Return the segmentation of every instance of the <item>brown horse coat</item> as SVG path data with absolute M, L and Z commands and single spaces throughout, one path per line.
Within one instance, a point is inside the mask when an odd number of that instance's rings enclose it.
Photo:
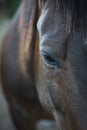
M 12 116 L 17 128 L 22 129 L 20 130 L 34 129 L 34 125 L 39 119 L 48 117 L 51 118 L 48 114 L 44 112 L 39 103 L 37 96 L 36 90 L 37 90 L 39 99 L 43 107 L 51 113 L 54 117 L 57 123 L 58 130 L 86 130 L 87 126 L 87 12 L 87 0 L 41 0 L 24 0 L 21 5 L 19 10 L 12 22 L 9 30 L 5 38 L 4 42 L 2 46 L 1 65 L 0 70 L 1 68 L 1 79 L 3 87 L 4 92 L 7 99 Z
M 33 130 L 35 127 L 35 123 L 41 119 L 52 119 L 51 116 L 43 110 L 38 100 L 37 94 L 36 91 L 34 76 L 33 59 L 34 61 L 34 53 L 36 38 L 36 30 L 35 23 L 38 15 L 37 12 L 37 0 L 24 0 L 21 4 L 21 5 L 16 15 L 12 21 L 10 27 L 9 31 L 8 31 L 6 36 L 4 40 L 4 42 L 2 46 L 1 63 L 0 69 L 1 77 L 2 84 L 5 95 L 8 102 L 9 108 L 14 122 L 17 128 L 22 130 L 26 130 L 30 129 Z M 24 70 L 26 69 L 26 65 L 29 65 L 28 70 Z M 26 72 L 30 72 L 28 76 Z

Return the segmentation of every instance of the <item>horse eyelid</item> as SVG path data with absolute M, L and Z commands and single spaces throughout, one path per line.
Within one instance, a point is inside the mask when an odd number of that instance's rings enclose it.
M 56 57 L 51 55 L 53 54 L 48 54 L 48 53 L 43 51 L 41 55 L 42 55 L 42 57 L 46 63 L 52 65 L 53 66 L 57 66 L 59 69 L 62 65 L 62 60 L 59 58 L 54 58 Z

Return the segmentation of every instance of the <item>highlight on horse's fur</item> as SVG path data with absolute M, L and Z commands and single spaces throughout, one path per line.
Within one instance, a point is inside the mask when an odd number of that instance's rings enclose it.
M 33 47 L 35 42 L 35 31 L 36 33 L 35 29 L 36 31 L 35 25 L 37 13 L 36 9 L 37 11 L 37 0 L 25 0 L 21 14 L 20 19 L 19 31 L 20 33 L 20 43 L 21 41 L 20 53 L 19 58 L 23 73 L 25 73 L 25 75 L 27 75 L 26 72 L 29 70 L 26 70 L 26 66 L 27 64 L 30 65 L 27 63 L 32 61 L 30 61 L 32 56 L 33 59 L 33 52 L 35 52 L 31 49 L 35 48 Z M 33 51 L 30 51 L 28 50 L 32 50 Z M 29 64 L 31 65 L 33 63 Z M 31 52 L 31 55 L 30 53 Z

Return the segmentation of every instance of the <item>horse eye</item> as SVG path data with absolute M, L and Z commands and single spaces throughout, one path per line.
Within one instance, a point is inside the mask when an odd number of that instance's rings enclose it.
M 50 65 L 56 65 L 56 63 L 55 59 L 53 59 L 50 55 L 44 54 L 44 56 L 43 57 L 45 62 Z
M 43 60 L 46 64 L 47 65 L 51 67 L 55 67 L 55 66 L 59 68 L 61 68 L 63 64 L 63 63 L 62 59 L 61 59 L 57 57 L 53 54 L 51 53 L 52 54 L 42 51 L 44 52 L 41 52 Z
M 55 59 L 52 55 L 53 54 L 47 54 L 49 53 L 42 51 L 44 52 L 41 52 L 43 60 L 46 64 L 47 65 L 51 67 L 53 67 L 57 65 L 57 63 Z

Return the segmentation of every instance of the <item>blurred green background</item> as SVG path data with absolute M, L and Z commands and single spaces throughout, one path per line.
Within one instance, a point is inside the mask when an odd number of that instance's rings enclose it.
M 8 15 L 12 17 L 17 9 L 21 1 L 22 0 L 0 0 L 0 10 L 7 10 L 8 14 Z
M 14 14 L 18 7 L 21 1 L 22 0 L 0 0 L 0 56 L 1 54 L 1 50 L 4 37 L 7 32 L 9 27 Z M 15 130 L 14 127 L 14 126 L 10 117 L 10 115 L 8 110 L 8 106 L 4 96 L 3 93 L 2 88 L 0 83 L 0 130 Z
M 22 0 L 0 0 L 0 45 L 2 43 L 4 36 L 8 29 L 10 25 L 10 22 L 18 8 L 20 3 L 21 3 Z

